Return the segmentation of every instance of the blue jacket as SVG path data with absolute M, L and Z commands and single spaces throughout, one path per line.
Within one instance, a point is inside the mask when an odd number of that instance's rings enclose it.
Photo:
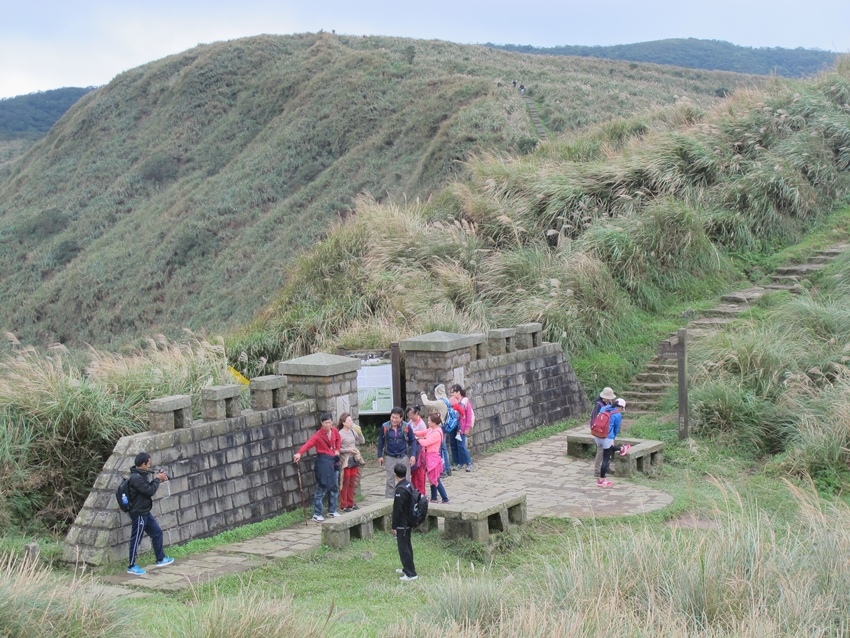
M 602 408 L 599 412 L 613 412 L 610 417 L 609 424 L 609 432 L 607 438 L 612 440 L 616 439 L 621 427 L 622 417 L 622 412 L 619 411 L 619 407 L 611 405 Z
M 397 430 L 392 428 L 389 422 L 384 423 L 380 430 L 377 446 L 377 458 L 383 458 L 384 456 L 399 457 L 408 457 L 415 456 L 418 448 L 418 444 L 412 429 L 407 422 L 402 422 Z

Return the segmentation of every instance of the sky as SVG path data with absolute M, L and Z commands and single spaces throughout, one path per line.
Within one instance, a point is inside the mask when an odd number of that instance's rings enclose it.
M 716 0 L 712 2 L 673 0 L 419 0 L 414 2 L 377 0 L 203 0 L 0 0 L 0 98 L 68 86 L 100 86 L 124 71 L 201 44 L 267 33 L 285 34 L 335 30 L 338 34 L 395 36 L 469 43 L 528 44 L 540 47 L 564 45 L 608 45 L 687 37 L 722 40 L 745 46 L 759 47 L 816 48 L 850 54 L 850 0 Z

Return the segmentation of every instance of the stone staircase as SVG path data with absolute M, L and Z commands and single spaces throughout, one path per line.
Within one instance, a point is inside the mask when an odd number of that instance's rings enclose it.
M 803 282 L 813 273 L 825 267 L 829 262 L 850 249 L 850 244 L 842 244 L 819 251 L 804 264 L 780 267 L 770 276 L 770 283 L 726 294 L 721 297 L 721 303 L 713 308 L 705 311 L 687 323 L 689 341 L 702 339 L 712 335 L 723 329 L 741 313 L 749 309 L 750 305 L 769 291 L 786 290 L 793 294 L 798 294 L 804 289 Z M 634 418 L 646 414 L 656 412 L 665 395 L 677 384 L 677 366 L 674 360 L 654 357 L 640 373 L 618 394 L 627 400 L 627 416 Z
M 542 124 L 535 104 L 527 94 L 524 98 L 531 117 L 531 119 L 537 131 L 540 140 L 544 140 L 548 139 L 546 131 Z

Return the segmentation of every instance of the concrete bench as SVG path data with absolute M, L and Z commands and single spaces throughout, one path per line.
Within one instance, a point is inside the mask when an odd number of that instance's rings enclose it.
M 527 519 L 526 493 L 508 493 L 494 499 L 490 499 L 477 503 L 462 505 L 430 503 L 427 521 L 420 527 L 426 531 L 438 528 L 439 518 L 445 519 L 444 533 L 447 538 L 468 538 L 481 543 L 488 543 L 490 531 L 504 532 L 508 530 L 511 524 L 524 524 Z
M 352 538 L 364 539 L 373 536 L 375 528 L 385 531 L 390 531 L 391 527 L 393 500 L 387 499 L 378 503 L 362 506 L 352 512 L 344 513 L 338 518 L 327 518 L 321 525 L 322 544 L 334 548 L 341 548 L 349 544 Z
M 619 477 L 632 477 L 636 471 L 649 475 L 656 475 L 660 470 L 662 466 L 664 442 L 626 437 L 617 437 L 617 444 L 627 443 L 633 446 L 625 457 L 615 453 L 612 456 L 615 474 Z M 596 452 L 596 444 L 592 435 L 587 431 L 578 431 L 572 430 L 567 433 L 567 455 L 574 457 L 593 457 Z

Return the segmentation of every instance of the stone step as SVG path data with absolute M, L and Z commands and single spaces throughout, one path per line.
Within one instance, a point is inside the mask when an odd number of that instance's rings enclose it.
M 721 297 L 721 300 L 729 303 L 740 304 L 748 304 L 762 297 L 765 293 L 765 289 L 761 286 L 752 288 L 727 294 Z
M 730 318 L 738 315 L 746 310 L 746 308 L 738 304 L 723 304 L 711 309 L 704 311 L 702 315 L 706 318 L 721 317 L 728 317 Z
M 832 260 L 836 255 L 822 255 L 818 254 L 810 258 L 807 263 L 812 264 L 825 264 Z
M 798 276 L 790 275 L 778 275 L 774 274 L 770 276 L 770 278 L 772 283 L 779 284 L 797 284 L 800 282 L 800 278 Z
M 633 378 L 632 383 L 662 383 L 666 381 L 671 381 L 675 380 L 677 370 L 674 370 L 662 372 L 648 372 L 646 371 L 639 373 Z
M 635 382 L 634 380 L 627 384 L 627 387 L 630 393 L 645 392 L 651 394 L 662 394 L 675 385 L 674 383 L 640 382 Z
M 850 249 L 850 244 L 843 244 L 830 248 L 822 249 L 816 252 L 816 256 L 835 257 Z
M 703 317 L 689 322 L 688 327 L 689 329 L 694 328 L 699 328 L 703 329 L 708 328 L 720 328 L 734 322 L 736 319 L 729 317 Z
M 825 264 L 816 264 L 807 264 L 782 267 L 776 269 L 774 274 L 781 275 L 791 275 L 804 277 L 824 268 Z
M 767 290 L 776 291 L 787 291 L 793 294 L 801 294 L 803 290 L 802 286 L 798 284 L 783 284 L 776 283 L 772 284 L 768 284 L 763 287 Z

